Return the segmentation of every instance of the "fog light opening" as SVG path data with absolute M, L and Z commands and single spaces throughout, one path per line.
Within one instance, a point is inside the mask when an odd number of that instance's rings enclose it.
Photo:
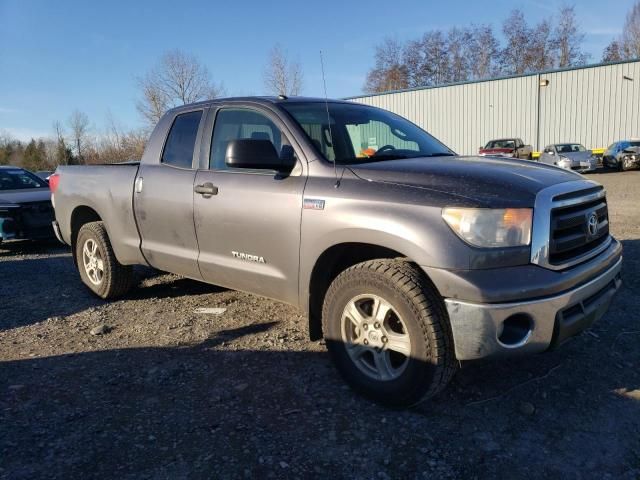
M 527 343 L 533 331 L 533 320 L 528 314 L 520 313 L 509 316 L 502 324 L 502 330 L 498 336 L 498 342 L 503 346 L 507 348 L 515 348 L 520 347 Z

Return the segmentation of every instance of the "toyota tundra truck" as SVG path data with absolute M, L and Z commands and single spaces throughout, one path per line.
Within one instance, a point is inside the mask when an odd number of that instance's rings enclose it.
M 606 193 L 602 186 L 575 173 L 551 166 L 521 160 L 459 156 L 418 126 L 390 112 L 353 102 L 281 97 L 221 99 L 178 107 L 166 113 L 152 132 L 141 161 L 126 164 L 60 167 L 49 180 L 55 211 L 54 231 L 60 240 L 70 246 L 81 280 L 95 295 L 107 299 L 123 296 L 134 286 L 133 265 L 141 265 L 292 304 L 306 313 L 311 340 L 325 339 L 328 351 L 342 377 L 357 391 L 377 401 L 398 406 L 412 405 L 443 390 L 462 361 L 543 352 L 557 347 L 604 315 L 621 283 L 622 245 L 610 235 Z

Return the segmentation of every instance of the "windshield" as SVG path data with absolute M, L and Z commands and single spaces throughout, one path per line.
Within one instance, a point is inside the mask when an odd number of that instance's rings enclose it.
M 515 147 L 515 141 L 513 140 L 492 140 L 494 141 L 490 141 L 486 144 L 485 149 L 498 149 L 496 148 L 514 149 Z
M 579 144 L 557 144 L 556 147 L 558 153 L 563 153 L 582 152 L 586 151 L 586 149 L 583 145 Z
M 455 155 L 449 148 L 415 125 L 401 117 L 387 111 L 363 105 L 342 103 L 329 103 L 327 112 L 327 104 L 318 102 L 300 102 L 281 105 L 304 130 L 310 140 L 325 159 L 343 165 L 369 162 L 420 157 L 447 156 Z
M 36 188 L 48 188 L 47 184 L 39 178 L 31 173 L 21 169 L 0 169 L 0 191 L 7 190 L 12 190 Z

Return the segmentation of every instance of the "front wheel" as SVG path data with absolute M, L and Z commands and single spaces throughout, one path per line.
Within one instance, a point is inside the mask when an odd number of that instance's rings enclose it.
M 419 269 L 407 262 L 399 260 L 374 260 L 355 265 L 341 273 L 330 286 L 323 305 L 323 329 L 329 352 L 340 373 L 355 390 L 380 403 L 395 406 L 413 405 L 440 392 L 449 382 L 455 371 L 455 361 L 452 338 L 444 304 L 432 285 Z
M 102 222 L 92 222 L 83 225 L 80 229 L 77 238 L 75 248 L 75 259 L 82 281 L 96 295 L 104 299 L 116 298 L 124 294 L 131 288 L 133 280 L 133 270 L 131 266 L 126 266 L 119 263 L 115 256 L 105 228 Z

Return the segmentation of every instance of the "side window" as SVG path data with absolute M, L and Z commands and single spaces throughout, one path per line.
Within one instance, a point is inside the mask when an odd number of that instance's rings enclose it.
M 195 111 L 178 115 L 175 119 L 170 131 L 166 142 L 161 160 L 162 163 L 177 167 L 187 168 L 191 168 L 197 133 L 199 125 L 202 115 L 202 111 Z
M 225 157 L 228 144 L 233 140 L 243 139 L 270 140 L 278 153 L 282 155 L 284 150 L 283 146 L 288 144 L 278 127 L 266 116 L 256 111 L 244 108 L 224 108 L 217 113 L 215 121 L 210 153 L 210 169 L 226 169 Z

